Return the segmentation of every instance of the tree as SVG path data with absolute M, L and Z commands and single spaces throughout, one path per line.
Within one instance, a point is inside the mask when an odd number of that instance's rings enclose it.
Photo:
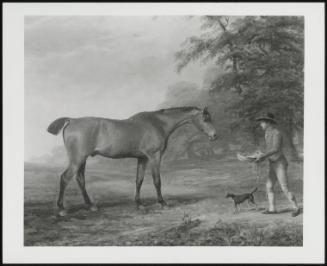
M 288 138 L 294 156 L 297 157 L 296 149 L 293 144 L 292 137 L 295 131 L 303 130 L 303 84 L 304 50 L 304 22 L 303 17 L 284 17 L 270 16 L 229 18 L 220 16 L 206 16 L 203 22 L 203 35 L 190 37 L 185 41 L 181 50 L 176 53 L 177 67 L 179 72 L 193 60 L 213 60 L 224 70 L 216 74 L 217 78 L 212 81 L 209 92 L 213 95 L 220 94 L 224 91 L 230 91 L 235 95 L 226 107 L 233 117 L 229 127 L 238 130 L 243 130 L 253 135 L 253 141 L 257 143 L 257 131 L 252 120 L 261 113 L 268 110 L 276 114 Z
M 201 98 L 203 98 L 203 96 L 195 83 L 185 81 L 181 81 L 173 84 L 169 86 L 165 96 L 165 101 L 159 105 L 159 108 L 164 108 L 177 107 L 185 105 L 193 106 L 197 106 L 201 104 Z

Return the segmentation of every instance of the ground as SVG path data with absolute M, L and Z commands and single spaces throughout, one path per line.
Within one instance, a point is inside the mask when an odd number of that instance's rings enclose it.
M 24 245 L 29 246 L 85 246 L 114 245 L 178 245 L 229 245 L 302 246 L 302 214 L 295 218 L 291 217 L 289 206 L 279 187 L 276 186 L 278 215 L 264 215 L 260 212 L 266 207 L 265 188 L 265 171 L 261 168 L 260 179 L 256 178 L 255 169 L 251 164 L 238 162 L 234 158 L 220 159 L 211 158 L 204 160 L 182 160 L 162 166 L 162 193 L 170 208 L 162 209 L 156 202 L 156 195 L 150 174 L 146 174 L 141 196 L 146 206 L 145 210 L 137 210 L 134 203 L 136 161 L 128 161 L 124 167 L 87 166 L 86 175 L 87 189 L 91 197 L 100 209 L 96 212 L 91 212 L 85 207 L 76 181 L 72 180 L 66 191 L 65 198 L 68 213 L 67 217 L 58 217 L 56 207 L 59 185 L 59 175 L 64 169 L 59 167 L 30 164 L 25 165 Z M 252 190 L 255 186 L 259 187 L 254 197 L 259 206 L 258 211 L 245 203 L 241 205 L 241 211 L 234 215 L 232 199 L 224 198 L 227 192 L 243 193 Z M 298 202 L 302 207 L 303 172 L 302 163 L 291 162 L 289 167 L 290 187 L 296 194 Z

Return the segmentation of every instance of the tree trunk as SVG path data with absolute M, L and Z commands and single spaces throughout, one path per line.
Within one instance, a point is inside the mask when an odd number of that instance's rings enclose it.
M 237 74 L 238 72 L 238 62 L 236 56 L 233 56 L 232 59 L 232 64 L 233 70 L 232 70 L 234 74 Z M 221 17 L 219 17 L 218 20 L 218 22 L 221 28 L 224 32 L 228 32 L 227 27 L 229 19 L 226 20 L 227 23 L 224 25 L 221 20 Z M 240 85 L 240 84 L 237 83 L 235 86 L 236 91 L 240 94 L 242 93 L 242 89 Z M 230 40 L 229 43 L 229 48 L 232 53 L 235 50 L 232 42 Z
M 297 150 L 296 145 L 294 143 L 294 138 L 293 140 L 294 133 L 293 135 L 294 131 L 293 126 L 288 126 L 290 127 L 286 130 L 285 134 L 287 138 L 289 144 L 291 155 L 293 160 L 298 161 L 300 160 L 300 157 Z
M 236 77 L 238 73 L 237 61 L 237 58 L 235 57 L 232 58 L 233 64 L 233 72 L 235 75 Z M 235 85 L 236 92 L 237 91 L 240 95 L 242 92 L 242 90 L 240 84 L 239 85 L 238 80 Z M 231 49 L 232 50 L 233 50 L 232 46 Z
M 255 146 L 259 146 L 260 145 L 259 136 L 257 134 L 256 127 L 254 126 L 251 127 L 251 132 L 253 143 Z

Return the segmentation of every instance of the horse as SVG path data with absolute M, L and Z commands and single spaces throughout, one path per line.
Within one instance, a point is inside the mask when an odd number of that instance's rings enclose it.
M 168 206 L 162 197 L 161 188 L 160 166 L 162 157 L 166 149 L 169 136 L 178 128 L 188 123 L 192 124 L 199 130 L 206 134 L 211 141 L 217 138 L 216 130 L 212 124 L 211 116 L 207 108 L 201 109 L 197 107 L 187 107 L 189 106 L 163 109 L 138 113 L 126 119 L 121 120 L 97 117 L 85 117 L 77 118 L 61 117 L 52 122 L 47 129 L 50 134 L 57 135 L 62 130 L 64 145 L 66 149 L 69 163 L 67 169 L 60 175 L 60 190 L 57 205 L 59 209 L 58 216 L 65 216 L 67 213 L 64 207 L 63 201 L 65 189 L 72 178 L 75 176 L 83 196 L 85 203 L 92 211 L 96 211 L 97 207 L 90 199 L 85 187 L 85 167 L 87 158 L 98 155 L 110 158 L 137 158 L 136 184 L 135 201 L 137 209 L 144 208 L 140 196 L 140 192 L 147 164 L 151 167 L 154 186 L 156 190 L 158 203 L 163 207 Z

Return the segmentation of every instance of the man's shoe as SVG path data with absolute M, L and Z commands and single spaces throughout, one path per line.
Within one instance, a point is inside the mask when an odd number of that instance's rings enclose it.
M 301 212 L 299 207 L 298 209 L 294 210 L 291 215 L 293 217 L 294 217 L 298 216 Z
M 261 213 L 263 214 L 277 214 L 277 211 L 274 211 L 266 210 Z

